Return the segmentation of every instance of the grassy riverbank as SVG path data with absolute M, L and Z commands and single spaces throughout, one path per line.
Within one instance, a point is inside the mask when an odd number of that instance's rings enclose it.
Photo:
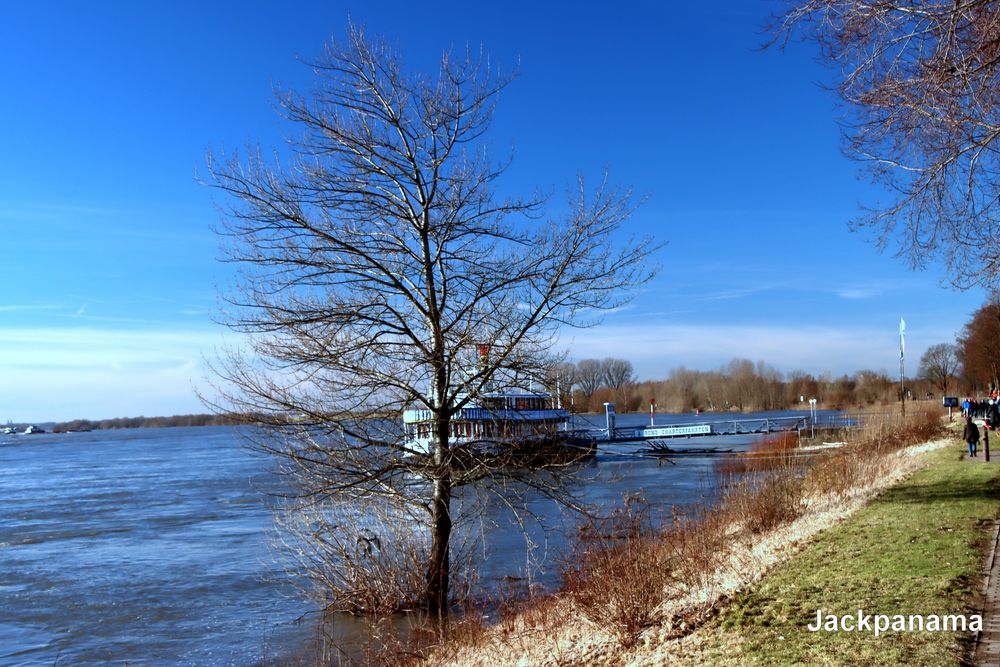
M 431 662 L 459 664 L 775 664 L 961 664 L 971 647 L 972 634 L 920 633 L 883 635 L 807 632 L 806 625 L 815 622 L 817 608 L 833 614 L 951 614 L 972 612 L 990 524 L 1000 508 L 996 487 L 1000 461 L 990 465 L 960 459 L 962 448 L 955 433 L 940 436 L 938 417 L 930 414 L 901 421 L 894 417 L 854 435 L 852 443 L 808 466 L 804 475 L 796 465 L 763 472 L 758 464 L 775 458 L 754 459 L 755 485 L 732 487 L 719 506 L 661 533 L 585 553 L 570 568 L 567 588 L 456 642 L 447 642 L 431 652 Z
M 891 632 L 877 638 L 869 632 L 842 633 L 808 632 L 807 625 L 815 622 L 817 608 L 836 615 L 856 613 L 859 608 L 873 614 L 972 614 L 977 608 L 977 589 L 992 521 L 1000 509 L 998 489 L 999 460 L 987 465 L 980 460 L 964 460 L 958 439 L 953 446 L 924 454 L 929 466 L 880 495 L 848 520 L 817 537 L 805 550 L 776 568 L 755 587 L 735 597 L 718 616 L 677 652 L 692 664 L 771 664 L 958 665 L 969 659 L 974 633 L 920 632 L 909 633 Z

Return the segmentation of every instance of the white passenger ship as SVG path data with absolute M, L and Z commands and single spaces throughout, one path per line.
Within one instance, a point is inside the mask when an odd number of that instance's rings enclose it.
M 549 393 L 524 390 L 509 390 L 485 393 L 478 399 L 471 401 L 451 418 L 451 445 L 469 444 L 474 445 L 482 444 L 486 450 L 506 443 L 523 443 L 535 441 L 549 443 L 568 440 L 571 436 L 567 429 L 569 420 L 569 411 L 558 406 L 558 402 Z M 426 409 L 409 409 L 404 412 L 403 418 L 407 441 L 410 447 L 424 453 L 431 453 L 433 412 Z

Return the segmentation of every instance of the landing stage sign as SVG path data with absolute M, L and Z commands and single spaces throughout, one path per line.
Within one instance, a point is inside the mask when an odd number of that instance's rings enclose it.
M 707 424 L 700 425 L 678 426 L 648 428 L 644 429 L 642 433 L 643 437 L 649 438 L 656 437 L 671 437 L 695 435 L 706 435 L 711 433 L 711 425 Z

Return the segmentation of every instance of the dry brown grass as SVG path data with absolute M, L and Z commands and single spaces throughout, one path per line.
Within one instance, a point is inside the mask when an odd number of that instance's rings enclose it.
M 797 455 L 796 450 L 799 446 L 800 437 L 798 431 L 783 431 L 757 437 L 747 452 L 721 459 L 715 465 L 716 473 L 722 475 L 729 475 L 767 471 L 786 467 L 794 463 Z
M 942 433 L 941 417 L 933 410 L 924 410 L 912 415 L 907 419 L 898 414 L 871 416 L 865 420 L 862 428 L 850 434 L 848 444 L 819 460 L 809 468 L 803 480 L 806 494 L 813 497 L 830 495 L 843 499 L 857 489 L 869 486 L 884 474 L 889 461 L 886 457 L 913 443 L 930 440 Z
M 719 508 L 707 508 L 703 506 L 696 506 L 680 512 L 675 507 L 670 526 L 661 533 L 660 540 L 662 548 L 666 553 L 675 579 L 690 590 L 704 586 L 711 574 L 718 567 L 719 561 L 718 556 L 725 553 L 732 532 L 727 515 Z
M 739 480 L 728 489 L 719 505 L 719 513 L 728 520 L 729 525 L 735 529 L 742 529 L 754 536 L 791 522 L 801 515 L 804 509 L 803 480 L 792 472 L 784 470 L 778 470 Z
M 590 524 L 582 531 L 582 543 L 572 559 L 562 566 L 563 593 L 569 596 L 583 615 L 593 623 L 607 628 L 624 648 L 632 648 L 643 630 L 656 622 L 656 610 L 663 598 L 665 589 L 674 583 L 671 563 L 665 558 L 661 544 L 648 521 L 648 506 L 642 498 L 633 496 L 627 499 L 622 510 L 612 515 L 608 520 Z

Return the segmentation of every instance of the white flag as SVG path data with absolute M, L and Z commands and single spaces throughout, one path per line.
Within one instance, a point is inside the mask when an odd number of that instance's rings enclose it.
M 904 355 L 905 341 L 905 320 L 901 317 L 899 326 L 900 346 L 900 357 L 902 360 Z

